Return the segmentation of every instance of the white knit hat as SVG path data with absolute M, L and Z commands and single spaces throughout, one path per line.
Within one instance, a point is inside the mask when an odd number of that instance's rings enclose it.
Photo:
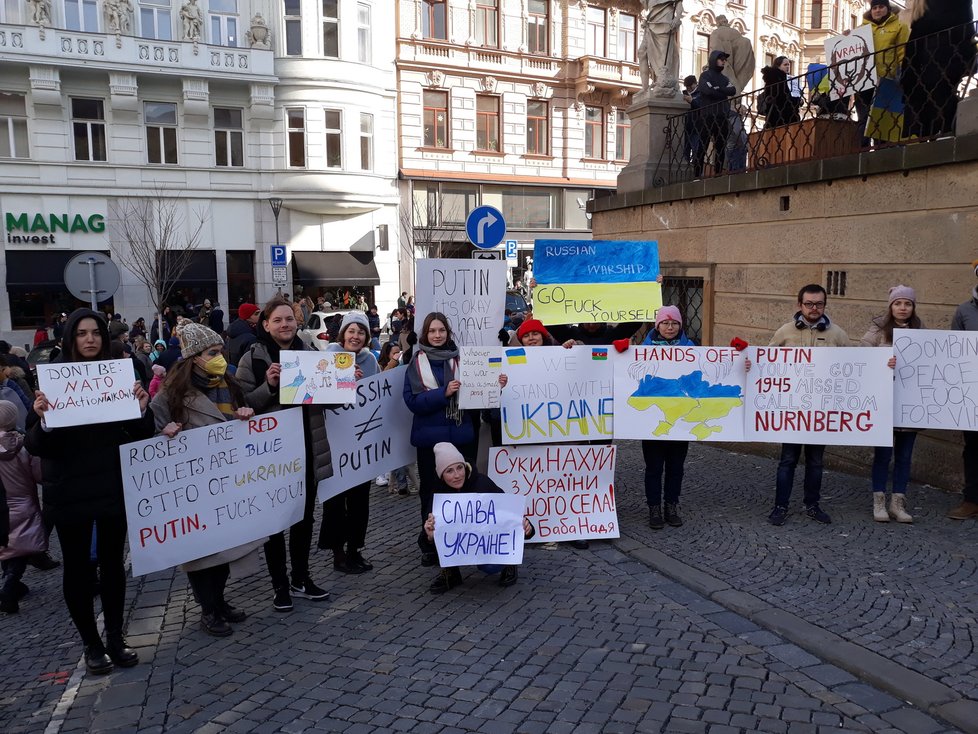
M 439 442 L 434 447 L 436 475 L 441 478 L 443 474 L 450 466 L 460 463 L 466 464 L 464 457 L 455 445 L 449 442 Z
M 345 330 L 352 324 L 360 325 L 368 336 L 369 342 L 370 329 L 369 322 L 365 313 L 359 310 L 355 310 L 347 313 L 343 316 L 338 333 L 337 341 L 342 342 Z

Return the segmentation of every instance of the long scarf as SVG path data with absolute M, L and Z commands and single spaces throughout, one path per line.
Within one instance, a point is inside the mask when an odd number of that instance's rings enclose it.
M 233 406 L 231 393 L 226 380 L 224 376 L 205 376 L 196 372 L 192 373 L 191 380 L 194 385 L 204 393 L 206 397 L 214 403 L 217 408 L 227 420 L 235 419 L 235 410 Z
M 413 394 L 417 395 L 425 390 L 443 389 L 444 386 L 439 384 L 433 373 L 431 366 L 431 361 L 439 361 L 444 362 L 444 368 L 443 379 L 446 386 L 450 381 L 458 379 L 459 369 L 459 351 L 451 341 L 443 349 L 421 344 L 416 345 L 419 349 L 407 374 Z M 462 414 L 458 406 L 458 391 L 449 398 L 445 411 L 446 418 L 458 425 L 462 424 Z

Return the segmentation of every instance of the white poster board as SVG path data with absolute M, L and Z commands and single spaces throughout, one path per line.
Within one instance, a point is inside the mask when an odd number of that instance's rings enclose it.
M 441 312 L 448 318 L 456 346 L 492 346 L 500 344 L 497 335 L 503 324 L 505 307 L 507 278 L 507 264 L 500 260 L 445 259 L 435 258 L 416 260 L 416 295 L 415 329 L 419 337 L 425 317 L 431 312 Z
M 501 346 L 479 347 L 460 347 L 459 370 L 459 378 L 461 385 L 459 392 L 459 409 L 491 409 L 500 407 L 500 393 L 499 378 L 501 374 Z
M 536 527 L 536 535 L 526 542 L 546 542 L 619 537 L 614 481 L 617 447 L 613 445 L 582 445 L 556 444 L 547 446 L 520 446 L 491 448 L 489 454 L 488 475 L 500 488 L 524 498 L 528 518 Z
M 744 357 L 732 347 L 702 347 L 692 346 L 642 345 L 629 347 L 625 353 L 611 352 L 614 368 L 614 432 L 616 438 L 697 441 L 744 441 L 745 387 Z
M 37 367 L 38 385 L 51 405 L 45 414 L 45 424 L 52 428 L 129 420 L 139 418 L 141 413 L 134 389 L 136 381 L 132 359 L 120 359 L 42 364 Z
M 356 402 L 348 406 L 324 409 L 324 415 L 332 462 L 332 476 L 318 483 L 318 500 L 322 502 L 364 482 L 370 481 L 384 473 L 416 462 L 416 449 L 410 444 L 410 438 L 413 415 L 404 403 L 403 388 L 408 366 L 401 366 L 358 381 L 356 388 Z
M 829 94 L 831 99 L 836 100 L 851 96 L 859 92 L 875 88 L 877 84 L 872 26 L 868 24 L 859 26 L 846 35 L 832 36 L 824 40 L 825 56 L 830 85 Z
M 747 378 L 747 440 L 801 444 L 891 446 L 893 422 L 893 371 L 886 365 L 893 351 L 888 347 L 771 347 L 749 347 L 749 356 L 754 364 Z
M 894 330 L 893 349 L 896 359 L 894 390 L 894 424 L 899 427 L 978 431 L 978 332 L 904 329 Z
M 608 357 L 609 348 L 577 345 L 569 349 L 558 347 L 503 348 L 502 369 L 509 381 L 501 392 L 502 443 L 517 444 L 585 441 L 613 438 L 613 369 Z
M 161 436 L 119 447 L 133 576 L 144 575 L 260 539 L 286 529 L 303 517 L 306 486 L 306 463 L 301 409 L 290 409 L 244 421 L 238 420 L 183 431 L 171 439 Z
M 283 350 L 280 355 L 281 370 L 279 400 L 282 405 L 325 404 L 352 404 L 356 397 L 355 355 L 350 352 L 295 351 Z
M 441 568 L 485 564 L 518 565 L 522 563 L 524 543 L 523 517 L 524 505 L 520 498 L 509 494 L 454 493 L 434 494 L 433 509 L 435 520 L 434 540 Z

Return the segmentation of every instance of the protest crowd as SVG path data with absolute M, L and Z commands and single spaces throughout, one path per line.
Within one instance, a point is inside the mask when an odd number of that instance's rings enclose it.
M 890 393 L 902 366 L 893 349 L 895 339 L 923 328 L 913 286 L 894 284 L 859 342 L 860 365 L 873 373 L 862 385 L 837 350 L 854 350 L 853 338 L 829 316 L 828 295 L 818 283 L 800 287 L 795 309 L 764 345 L 698 345 L 686 334 L 682 307 L 661 302 L 656 246 L 625 258 L 649 263 L 614 282 L 634 320 L 603 320 L 570 298 L 587 286 L 564 276 L 565 252 L 537 259 L 533 314 L 504 314 L 505 263 L 483 262 L 498 308 L 479 321 L 445 315 L 466 312 L 419 289 L 419 305 L 405 293 L 383 329 L 373 307 L 345 312 L 326 351 L 317 351 L 299 339 L 305 304 L 276 296 L 263 305 L 241 303 L 227 329 L 218 303 L 206 301 L 194 319 L 174 316 L 165 308 L 147 330 L 143 318 L 132 325 L 83 307 L 57 320 L 58 349 L 36 377 L 15 350 L 0 344 L 0 560 L 3 570 L 0 611 L 16 614 L 29 589 L 23 580 L 29 565 L 49 570 L 59 564 L 46 553 L 52 528 L 61 544 L 64 601 L 81 638 L 87 669 L 96 675 L 139 663 L 124 634 L 126 540 L 139 574 L 180 564 L 200 609 L 202 630 L 223 637 L 247 616 L 225 595 L 229 578 L 257 572 L 262 549 L 273 609 L 288 613 L 295 597 L 322 602 L 329 597 L 309 570 L 316 505 L 323 505 L 317 548 L 330 552 L 336 572 L 361 575 L 374 569 L 367 557 L 371 484 L 388 487 L 392 497 L 419 496 L 418 524 L 403 533 L 417 537 L 421 567 L 440 567 L 429 588 L 440 594 L 464 583 L 459 565 L 474 565 L 504 588 L 517 583 L 523 542 L 569 541 L 583 550 L 590 540 L 618 537 L 613 488 L 615 438 L 641 438 L 650 528 L 682 527 L 680 501 L 690 440 L 790 440 L 783 442 L 768 519 L 776 527 L 788 521 L 796 468 L 804 455 L 803 511 L 814 523 L 832 523 L 821 503 L 824 441 L 876 446 L 867 489 L 867 520 L 913 523 L 906 501 L 914 443 L 920 428 L 883 417 L 895 407 L 864 392 Z M 66 423 L 70 405 L 44 387 L 102 380 L 130 375 L 135 379 L 93 418 Z M 169 512 L 208 493 L 230 497 L 248 482 L 258 482 L 279 514 L 277 532 L 238 535 L 249 515 L 266 515 L 255 498 L 226 501 L 203 523 L 197 512 Z M 963 501 L 947 514 L 955 521 L 978 517 L 978 432 L 965 430 Z M 978 331 L 978 287 L 952 317 L 953 332 Z M 207 550 L 166 556 L 180 542 L 224 532 Z M 383 423 L 394 438 L 373 444 L 371 406 L 384 405 Z M 255 468 L 216 475 L 213 466 L 233 465 L 243 452 L 256 456 Z M 562 404 L 558 381 L 584 362 L 584 370 Z M 352 397 L 345 403 L 314 398 L 317 390 L 342 389 Z M 539 494 L 519 485 L 519 476 L 539 472 Z M 819 352 L 834 355 L 829 378 L 818 371 Z M 246 442 L 210 452 L 244 430 Z M 323 373 L 310 381 L 301 366 L 315 363 Z M 96 626 L 95 597 L 100 597 L 105 631 Z M 474 354 L 482 387 L 468 379 Z M 629 383 L 620 402 L 610 384 Z M 580 254 L 601 253 L 596 241 Z

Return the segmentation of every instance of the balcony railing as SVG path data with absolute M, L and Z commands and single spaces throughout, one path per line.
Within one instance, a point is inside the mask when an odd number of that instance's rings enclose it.
M 828 66 L 812 65 L 804 75 L 767 85 L 763 89 L 710 105 L 699 105 L 695 94 L 689 112 L 667 118 L 665 147 L 659 161 L 660 181 L 663 185 L 919 143 L 954 134 L 958 102 L 976 87 L 976 25 L 972 22 L 917 39 L 907 44 L 855 57 Z

